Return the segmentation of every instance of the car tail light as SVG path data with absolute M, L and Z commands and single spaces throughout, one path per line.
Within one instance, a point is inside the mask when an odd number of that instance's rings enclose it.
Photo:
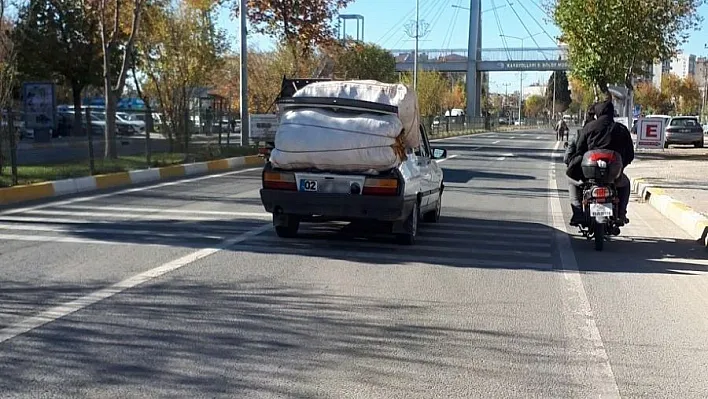
M 295 179 L 295 175 L 292 173 L 270 172 L 264 172 L 263 177 L 263 187 L 267 189 L 286 190 L 291 190 L 296 191 L 297 187 Z
M 366 178 L 362 194 L 365 195 L 394 196 L 398 194 L 399 183 L 398 179 L 394 178 Z
M 606 198 L 610 196 L 610 191 L 608 188 L 604 187 L 595 187 L 594 189 L 593 187 L 591 194 L 593 198 Z

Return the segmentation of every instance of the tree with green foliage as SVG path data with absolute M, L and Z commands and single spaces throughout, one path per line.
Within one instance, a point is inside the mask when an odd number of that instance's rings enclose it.
M 545 108 L 545 97 L 538 95 L 532 95 L 525 99 L 524 104 L 524 113 L 527 118 L 534 118 L 538 117 Z
M 98 19 L 84 9 L 83 0 L 31 0 L 20 10 L 17 27 L 14 32 L 13 39 L 18 49 L 18 68 L 22 77 L 28 80 L 43 79 L 54 80 L 71 88 L 73 105 L 75 110 L 73 127 L 75 135 L 82 134 L 82 116 L 81 112 L 82 92 L 88 85 L 97 86 L 101 85 L 103 74 L 103 59 L 98 31 Z
M 214 8 L 208 4 L 204 9 L 200 3 L 186 2 L 173 6 L 171 4 L 147 6 L 143 18 L 143 28 L 138 37 L 137 46 L 140 62 L 140 69 L 148 78 L 148 82 L 143 89 L 157 99 L 164 114 L 165 123 L 163 127 L 172 147 L 175 139 L 184 146 L 183 150 L 187 151 L 189 145 L 190 129 L 190 122 L 187 116 L 196 91 L 212 83 L 214 74 L 222 66 L 222 56 L 227 48 L 224 32 L 216 29 L 215 24 Z
M 420 71 L 418 74 L 418 82 L 417 93 L 420 112 L 421 116 L 428 117 L 439 115 L 444 107 L 444 102 L 445 94 L 450 88 L 450 84 L 438 71 Z M 412 73 L 405 73 L 402 77 L 402 82 L 412 88 L 413 78 Z
M 598 98 L 598 91 L 607 94 L 609 85 L 619 83 L 625 85 L 630 92 L 633 88 L 633 79 L 636 73 L 640 73 L 642 66 L 673 56 L 680 45 L 688 39 L 690 31 L 699 28 L 702 20 L 697 11 L 704 0 L 550 0 L 554 21 L 561 31 L 561 40 L 568 45 L 569 61 L 572 67 L 571 74 L 592 88 Z
M 15 45 L 12 39 L 15 26 L 15 22 L 7 18 L 8 4 L 5 0 L 0 0 L 0 109 L 4 111 L 12 108 L 18 86 L 17 59 L 19 49 Z M 17 138 L 14 129 L 11 129 L 12 121 L 8 118 L 12 116 L 10 111 L 0 117 L 3 121 L 4 126 L 0 126 L 0 175 L 4 172 L 5 152 L 5 148 L 9 147 L 10 156 L 12 165 L 12 184 L 16 184 L 18 179 L 16 158 Z
M 395 57 L 388 51 L 373 43 L 355 43 L 343 43 L 342 47 L 335 52 L 335 75 L 344 79 L 370 79 L 389 83 L 397 81 L 397 74 L 395 70 Z
M 552 105 L 554 100 L 554 90 L 555 92 L 555 103 L 556 105 L 555 110 L 557 113 L 561 113 L 567 110 L 572 101 L 571 97 L 571 93 L 569 89 L 569 84 L 568 77 L 565 71 L 558 71 L 552 73 L 549 79 L 546 92 L 546 103 L 551 105 L 547 108 L 552 109 Z

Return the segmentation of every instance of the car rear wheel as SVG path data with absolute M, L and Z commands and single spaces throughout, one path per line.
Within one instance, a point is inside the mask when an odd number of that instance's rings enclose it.
M 396 236 L 396 240 L 399 244 L 404 245 L 414 245 L 417 234 L 417 231 L 419 219 L 419 215 L 420 211 L 418 202 L 416 201 L 410 215 L 408 217 L 404 223 L 405 228 L 407 232 L 406 233 L 398 234 Z
M 703 148 L 704 146 L 704 141 L 702 140 L 698 142 L 697 142 L 694 144 L 695 148 Z
M 275 230 L 278 237 L 285 238 L 292 238 L 296 236 L 299 229 L 300 219 L 296 217 L 292 216 L 287 216 L 287 222 L 279 225 L 275 225 Z

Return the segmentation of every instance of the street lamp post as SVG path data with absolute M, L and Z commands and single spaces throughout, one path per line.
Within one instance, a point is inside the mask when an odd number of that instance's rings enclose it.
M 522 113 L 523 86 L 523 71 L 520 71 L 520 89 L 518 109 L 519 125 L 521 125 Z M 524 41 L 534 37 L 540 34 L 540 33 L 533 34 L 525 37 L 521 37 L 506 35 L 501 35 L 499 36 L 518 40 L 521 42 L 521 54 L 523 59 L 524 45 Z
M 420 14 L 419 0 L 416 0 L 416 9 L 415 32 L 415 45 L 414 62 L 413 85 L 414 91 L 417 91 L 418 67 L 419 38 Z
M 240 55 L 240 104 L 241 132 L 241 145 L 246 146 L 250 145 L 249 132 L 248 95 L 248 87 L 247 83 L 248 79 L 247 62 L 247 53 L 248 49 L 247 44 L 247 0 L 240 0 L 240 40 L 241 38 Z

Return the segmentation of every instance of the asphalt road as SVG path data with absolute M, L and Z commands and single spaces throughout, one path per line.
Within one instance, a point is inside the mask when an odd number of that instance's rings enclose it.
M 258 199 L 259 171 L 248 170 L 0 210 L 0 397 L 146 397 L 362 397 L 366 398 L 497 397 L 651 397 L 708 397 L 708 253 L 692 243 L 682 231 L 645 204 L 630 204 L 630 225 L 600 254 L 587 241 L 565 231 L 569 215 L 566 188 L 552 132 L 529 131 L 479 135 L 436 142 L 452 156 L 443 163 L 447 185 L 441 224 L 422 226 L 416 247 L 399 247 L 386 237 L 365 238 L 338 225 L 306 226 L 299 239 L 277 239 Z

